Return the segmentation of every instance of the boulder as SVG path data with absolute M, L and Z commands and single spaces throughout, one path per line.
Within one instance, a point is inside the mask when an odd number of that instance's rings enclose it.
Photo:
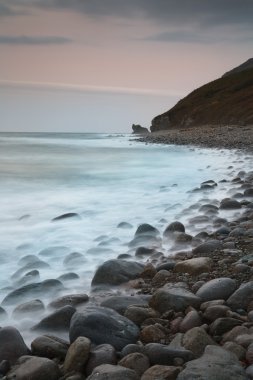
M 65 306 L 70 306 L 74 307 L 80 304 L 86 303 L 89 299 L 88 295 L 86 294 L 69 294 L 71 295 L 66 295 L 58 298 L 51 302 L 50 302 L 48 306 L 56 309 L 61 308 Z
M 141 380 L 176 380 L 178 375 L 180 372 L 180 368 L 173 366 L 156 365 L 151 367 L 147 370 L 145 372 L 141 378 Z
M 253 281 L 251 281 L 241 285 L 228 299 L 227 301 L 227 305 L 233 310 L 242 309 L 246 310 L 250 302 L 253 301 Z
M 40 336 L 36 338 L 32 341 L 31 346 L 32 354 L 35 356 L 44 357 L 50 359 L 59 358 L 57 359 L 64 360 L 67 353 L 67 351 L 69 347 L 69 343 L 57 337 L 43 335 L 45 336 Z
M 227 300 L 230 295 L 234 292 L 237 286 L 236 281 L 230 278 L 223 277 L 225 278 L 216 278 L 207 282 L 202 286 L 199 289 L 196 293 L 196 296 L 200 297 L 203 302 L 207 301 L 216 300 L 222 299 Z
M 185 228 L 183 224 L 180 222 L 177 221 L 173 222 L 167 226 L 163 234 L 166 237 L 168 237 L 175 233 L 183 233 L 185 232 Z
M 21 335 L 17 329 L 13 327 L 4 327 L 0 329 L 0 363 L 4 360 L 8 360 L 11 364 L 15 364 L 15 363 L 19 357 L 30 354 L 29 353 L 29 351 Z
M 87 380 L 120 380 L 138 380 L 140 379 L 136 372 L 132 370 L 118 365 L 103 364 L 95 368 L 90 376 L 88 376 Z
M 206 347 L 206 346 L 210 345 L 214 345 L 216 344 L 203 328 L 199 327 L 195 327 L 190 330 L 187 331 L 184 335 L 182 340 L 182 344 L 184 348 L 192 352 L 195 356 L 195 357 L 199 357 L 203 354 Z
M 119 365 L 123 367 L 128 368 L 133 370 L 140 376 L 148 369 L 150 365 L 148 357 L 141 353 L 130 353 L 121 359 L 118 364 Z
M 157 313 L 154 309 L 146 307 L 136 306 L 129 306 L 126 310 L 124 314 L 124 316 L 139 326 L 143 323 L 145 319 L 159 317 L 159 313 Z
M 198 257 L 200 258 L 195 258 L 178 262 L 175 267 L 174 270 L 176 272 L 183 273 L 187 273 L 191 275 L 196 276 L 202 273 L 209 272 L 212 266 L 213 262 L 211 258 L 207 257 Z
M 78 312 L 73 315 L 70 326 L 70 341 L 73 342 L 78 336 L 84 336 L 90 339 L 92 343 L 97 345 L 105 343 L 110 344 L 118 350 L 120 350 L 126 345 L 137 341 L 139 334 L 139 329 L 133 322 L 122 316 L 115 311 L 114 310 L 102 307 L 89 306 L 81 312 Z
M 177 380 L 194 380 L 199 379 L 218 380 L 248 380 L 247 376 L 243 368 L 240 364 L 236 356 L 232 353 L 227 351 L 220 347 L 211 345 L 206 347 L 204 354 L 200 358 L 187 363 L 185 368 L 178 376 Z
M 116 351 L 114 347 L 108 344 L 101 344 L 103 345 L 99 345 L 94 348 L 90 350 L 90 354 L 86 365 L 85 372 L 87 376 L 91 374 L 94 368 L 95 368 L 100 365 L 105 364 L 111 364 L 113 365 L 117 363 Z
M 188 290 L 181 287 L 174 286 L 167 283 L 165 286 L 157 290 L 153 295 L 149 303 L 152 308 L 162 313 L 166 312 L 170 309 L 177 311 L 184 311 L 188 306 L 192 306 L 197 309 L 200 305 L 201 299 Z
M 132 124 L 132 130 L 134 134 L 145 134 L 149 133 L 149 130 L 147 128 L 140 126 L 142 125 L 136 124 Z
M 189 311 L 180 324 L 180 332 L 185 332 L 193 328 L 193 327 L 197 327 L 202 325 L 202 321 L 200 316 L 198 312 L 196 310 L 192 310 L 190 311 Z
M 92 282 L 92 286 L 101 285 L 119 285 L 121 284 L 137 278 L 141 273 L 143 271 L 144 265 L 140 263 L 123 260 L 113 259 L 105 262 L 98 268 L 93 278 Z
M 159 235 L 159 231 L 156 228 L 149 224 L 145 223 L 140 225 L 139 225 L 135 233 L 135 237 L 141 235 L 151 235 L 155 236 Z
M 222 243 L 218 240 L 209 240 L 199 245 L 195 248 L 193 250 L 193 254 L 195 254 L 203 256 L 210 256 L 217 250 L 222 248 Z
M 66 213 L 56 217 L 52 219 L 52 223 L 53 222 L 69 219 L 72 218 L 70 219 L 80 220 L 81 218 L 79 214 L 71 212 L 72 213 Z
M 228 210 L 235 209 L 240 209 L 242 207 L 241 203 L 235 200 L 235 199 L 226 198 L 222 200 L 220 205 L 220 209 Z
M 83 373 L 84 369 L 89 357 L 91 343 L 89 339 L 85 337 L 80 336 L 71 344 L 69 348 L 64 362 L 63 369 L 64 374 L 70 373 L 73 372 L 78 372 Z
M 16 366 L 7 376 L 6 379 L 9 380 L 58 380 L 61 375 L 59 368 L 55 362 L 46 358 L 34 357 L 26 357 L 22 363 Z
M 47 330 L 56 331 L 68 331 L 70 324 L 71 319 L 73 315 L 76 311 L 76 309 L 71 306 L 65 306 L 63 307 L 56 310 L 56 311 L 44 318 L 37 324 L 31 329 L 34 330 L 40 330 L 49 331 Z
M 101 303 L 101 307 L 106 307 L 114 310 L 118 312 L 119 314 L 124 315 L 125 312 L 128 307 L 132 305 L 139 305 L 148 306 L 148 297 L 142 296 L 111 296 Z
M 16 319 L 22 318 L 26 318 L 28 313 L 29 314 L 32 313 L 32 315 L 40 313 L 42 313 L 45 311 L 45 307 L 42 301 L 41 301 L 37 299 L 36 300 L 32 300 L 21 304 L 16 307 L 13 311 L 13 317 Z
M 188 350 L 184 349 L 178 349 L 172 348 L 167 345 L 165 345 L 157 343 L 150 343 L 144 346 L 144 354 L 149 358 L 151 365 L 157 365 L 155 364 L 166 365 L 172 365 L 175 358 L 180 358 L 185 362 L 189 361 L 194 359 L 194 356 L 192 352 Z

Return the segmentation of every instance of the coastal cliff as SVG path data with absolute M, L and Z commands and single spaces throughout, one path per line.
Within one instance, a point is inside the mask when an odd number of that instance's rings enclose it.
M 251 58 L 243 64 L 224 74 L 224 76 L 205 85 L 195 90 L 181 100 L 172 108 L 168 111 L 156 117 L 152 120 L 151 131 L 152 132 L 177 128 L 183 128 L 208 125 L 218 126 L 225 125 L 253 125 L 253 59 Z

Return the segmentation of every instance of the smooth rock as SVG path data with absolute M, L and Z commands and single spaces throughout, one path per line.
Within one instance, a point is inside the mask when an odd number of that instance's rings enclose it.
M 236 281 L 230 278 L 223 277 L 225 278 L 216 278 L 207 282 L 197 291 L 196 296 L 197 296 L 201 298 L 203 302 L 208 301 L 222 299 L 227 300 L 230 295 L 234 292 L 237 286 Z
M 229 297 L 227 301 L 227 305 L 233 310 L 242 309 L 246 310 L 248 305 L 253 299 L 253 281 L 251 281 L 244 284 L 243 284 Z
M 66 306 L 70 306 L 74 307 L 81 304 L 86 303 L 89 299 L 88 295 L 86 294 L 69 294 L 71 295 L 66 295 L 58 298 L 49 303 L 49 307 L 57 309 Z
M 124 314 L 124 316 L 139 326 L 141 325 L 143 321 L 149 318 L 155 318 L 159 316 L 159 312 L 158 314 L 154 309 L 146 307 L 136 306 L 129 306 L 126 310 Z
M 173 222 L 167 226 L 163 234 L 165 237 L 169 237 L 175 233 L 182 232 L 180 233 L 184 233 L 185 232 L 185 228 L 183 224 L 181 222 L 177 221 L 176 221 L 174 222 Z
M 176 349 L 172 348 L 167 345 L 165 345 L 157 343 L 150 343 L 144 346 L 144 355 L 145 353 L 148 357 L 150 361 L 151 365 L 159 364 L 164 365 L 169 365 L 173 364 L 173 360 L 176 358 L 181 358 L 185 362 L 189 361 L 194 359 L 194 356 L 192 352 L 188 350 L 184 349 Z
M 98 268 L 93 278 L 92 282 L 92 286 L 99 285 L 119 285 L 129 281 L 135 279 L 140 276 L 141 272 L 143 271 L 144 265 L 140 263 L 136 262 L 132 262 L 124 260 L 113 259 L 105 262 Z
M 182 344 L 184 348 L 192 352 L 195 356 L 195 357 L 199 357 L 203 354 L 206 347 L 206 346 L 210 345 L 214 345 L 216 344 L 213 340 L 206 332 L 203 328 L 199 327 L 195 327 L 190 330 L 187 331 L 184 335 L 182 340 Z
M 228 210 L 235 209 L 240 209 L 242 207 L 240 202 L 239 202 L 234 199 L 226 198 L 222 200 L 220 205 L 220 209 Z
M 222 243 L 218 240 L 209 240 L 205 242 L 197 246 L 197 247 L 193 249 L 193 254 L 200 254 L 204 256 L 206 255 L 208 256 L 214 254 L 214 252 L 222 247 Z
M 92 373 L 87 379 L 88 380 L 136 380 L 140 380 L 139 376 L 137 375 L 135 371 L 132 370 L 118 365 L 102 364 L 94 369 Z
M 101 344 L 103 345 L 99 345 L 94 348 L 90 350 L 90 354 L 86 366 L 85 371 L 86 375 L 90 375 L 92 373 L 93 369 L 102 364 L 111 364 L 113 365 L 117 363 L 117 359 L 116 352 L 114 347 L 108 344 Z
M 239 320 L 234 318 L 217 318 L 209 327 L 210 333 L 215 336 L 219 336 L 222 335 L 227 332 L 232 330 L 233 328 L 242 324 L 242 321 Z
M 64 360 L 67 353 L 67 351 L 69 347 L 69 343 L 57 337 L 43 335 L 45 336 L 40 336 L 36 338 L 32 341 L 31 346 L 32 353 L 34 356 L 45 357 L 49 359 L 52 359 L 57 358 L 61 360 Z
M 76 311 L 76 309 L 71 306 L 65 306 L 63 307 L 58 309 L 54 312 L 41 320 L 39 323 L 34 326 L 33 326 L 32 330 L 38 330 L 49 331 L 47 330 L 56 331 L 68 331 L 69 329 L 71 319 L 73 315 Z
M 223 346 L 223 348 L 233 353 L 237 356 L 238 360 L 243 361 L 245 359 L 246 351 L 243 347 L 239 345 L 234 342 L 226 342 Z
M 131 353 L 120 360 L 118 364 L 119 365 L 123 367 L 128 368 L 133 370 L 140 376 L 148 369 L 150 365 L 148 357 L 141 353 Z
M 149 224 L 146 223 L 144 224 L 139 225 L 135 233 L 135 236 L 142 235 L 152 235 L 156 236 L 159 235 L 159 231 L 156 228 Z
M 178 262 L 175 266 L 174 271 L 178 273 L 187 273 L 191 275 L 196 276 L 200 274 L 205 272 L 209 272 L 211 268 L 213 262 L 211 258 L 205 257 L 198 257 L 200 258 L 195 258 Z
M 79 313 L 79 311 L 72 316 L 70 327 L 70 341 L 73 342 L 78 336 L 84 336 L 90 339 L 92 343 L 97 345 L 105 343 L 110 344 L 118 350 L 120 350 L 126 345 L 137 341 L 139 334 L 139 329 L 133 322 L 122 316 L 115 311 L 111 309 L 100 307 L 91 307 L 91 306 Z
M 71 212 L 72 213 L 66 213 L 56 217 L 52 219 L 52 223 L 53 222 L 69 219 L 72 218 L 70 219 L 80 220 L 81 218 L 79 214 Z
M 148 306 L 148 297 L 142 296 L 111 296 L 102 302 L 101 305 L 102 307 L 106 307 L 114 310 L 118 312 L 119 314 L 124 315 L 125 312 L 128 307 L 132 305 L 139 305 Z
M 42 313 L 45 311 L 45 307 L 42 301 L 38 299 L 34 300 L 32 300 L 19 305 L 13 310 L 13 318 L 18 319 L 27 317 L 27 313 L 28 314 L 32 313 L 33 315 L 35 314 Z
M 196 327 L 201 326 L 202 322 L 201 318 L 196 310 L 191 310 L 193 311 L 189 311 L 180 324 L 179 330 L 183 333 L 186 332 L 194 327 Z
M 15 364 L 18 358 L 24 355 L 28 355 L 29 353 L 28 347 L 26 345 L 21 335 L 17 329 L 13 327 L 4 327 L 0 329 L 0 363 L 4 360 L 8 360 L 11 364 Z
M 180 372 L 180 368 L 173 366 L 156 365 L 151 367 L 145 372 L 141 378 L 141 380 L 176 380 L 178 375 Z
M 146 326 L 141 330 L 140 337 L 139 336 L 140 341 L 146 344 L 149 343 L 158 343 L 165 339 L 165 334 L 158 326 L 154 325 L 149 325 L 151 326 Z
M 34 357 L 27 357 L 25 361 L 12 370 L 9 374 L 7 374 L 6 380 L 58 380 L 61 375 L 59 368 L 55 362 L 46 358 Z
M 84 370 L 89 357 L 91 343 L 89 339 L 85 337 L 80 336 L 71 344 L 67 352 L 67 354 L 64 362 L 63 369 L 64 374 L 70 373 L 73 371 L 82 373 Z

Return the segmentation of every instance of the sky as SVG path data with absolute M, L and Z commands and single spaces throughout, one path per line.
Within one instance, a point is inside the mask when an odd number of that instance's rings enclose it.
M 247 0 L 0 0 L 0 112 L 1 116 L 0 131 L 89 132 L 131 132 L 131 124 L 137 123 L 149 128 L 153 117 L 169 109 L 180 99 L 196 88 L 219 77 L 225 72 L 253 57 L 253 0 Z

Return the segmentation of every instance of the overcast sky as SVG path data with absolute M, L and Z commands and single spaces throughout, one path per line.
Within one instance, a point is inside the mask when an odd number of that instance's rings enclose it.
M 1 130 L 52 131 L 129 131 L 132 123 L 141 123 L 149 127 L 152 117 L 168 109 L 189 92 L 201 85 L 220 76 L 225 72 L 253 56 L 253 0 L 248 0 L 0 0 L 0 94 Z

